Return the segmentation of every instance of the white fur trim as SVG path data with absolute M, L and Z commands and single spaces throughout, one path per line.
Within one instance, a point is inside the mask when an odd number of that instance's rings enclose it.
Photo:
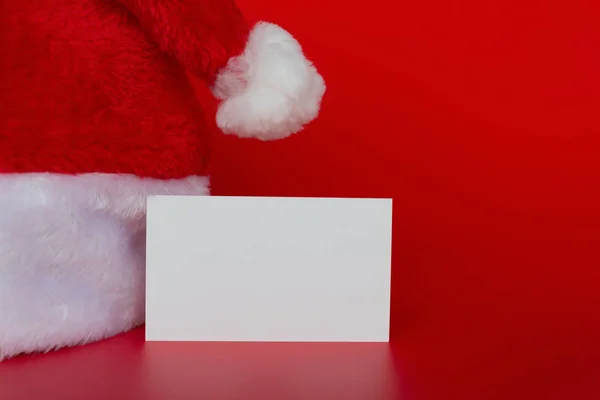
M 145 208 L 147 196 L 165 194 L 190 195 L 209 195 L 208 178 L 196 177 L 167 181 L 141 178 L 123 175 L 87 174 L 75 176 L 48 174 L 0 174 L 0 360 L 22 353 L 41 352 L 102 339 L 130 329 L 143 323 L 145 316 Z
M 217 124 L 223 132 L 235 134 L 241 137 L 252 137 L 264 140 L 280 139 L 301 130 L 303 126 L 317 117 L 325 90 L 325 82 L 314 66 L 304 55 L 300 44 L 287 32 L 279 26 L 269 23 L 261 22 L 254 27 L 249 37 L 245 51 L 241 56 L 232 58 L 224 69 L 220 72 L 212 89 L 216 97 L 224 101 L 220 104 L 217 114 Z

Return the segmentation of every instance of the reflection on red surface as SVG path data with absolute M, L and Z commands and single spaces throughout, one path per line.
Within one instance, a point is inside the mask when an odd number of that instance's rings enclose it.
M 101 343 L 39 356 L 18 358 L 0 365 L 0 388 L 3 400 L 39 399 L 102 399 L 159 400 L 168 399 L 329 400 L 333 399 L 364 400 L 424 399 L 497 400 L 563 399 L 592 400 L 600 399 L 598 331 L 583 332 L 584 325 L 561 328 L 558 323 L 533 328 L 541 319 L 528 323 L 518 315 L 515 322 L 524 323 L 522 331 L 500 326 L 509 321 L 503 319 L 486 327 L 462 320 L 442 326 L 430 327 L 392 344 L 207 343 L 144 343 L 142 329 Z
M 37 398 L 63 399 L 67 398 L 104 399 L 114 398 L 159 400 L 170 399 L 246 399 L 251 400 L 278 399 L 395 399 L 398 395 L 397 380 L 391 351 L 388 344 L 378 344 L 212 343 L 143 343 L 143 330 L 137 331 L 99 344 L 38 357 L 17 359 L 0 365 L 0 387 L 2 398 L 7 400 Z

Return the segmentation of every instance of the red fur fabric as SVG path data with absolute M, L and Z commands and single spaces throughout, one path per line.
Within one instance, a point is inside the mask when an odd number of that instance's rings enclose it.
M 186 77 L 186 68 L 211 84 L 218 70 L 226 65 L 228 59 L 242 52 L 249 29 L 232 0 L 56 0 L 0 0 L 0 154 L 0 173 L 43 172 L 74 174 L 90 172 L 118 173 L 165 179 L 205 174 L 209 152 L 207 125 L 203 112 Z

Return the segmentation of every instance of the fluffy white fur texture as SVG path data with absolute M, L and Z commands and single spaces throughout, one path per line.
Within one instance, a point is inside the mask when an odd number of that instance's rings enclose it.
M 256 25 L 251 32 L 244 53 L 229 60 L 228 65 L 220 72 L 212 89 L 216 97 L 222 100 L 217 113 L 217 124 L 223 132 L 247 138 L 252 137 L 264 140 L 280 139 L 302 130 L 303 126 L 317 117 L 325 90 L 325 82 L 311 62 L 304 55 L 300 44 L 286 31 L 277 25 L 261 22 Z
M 185 179 L 168 181 L 154 180 L 122 175 L 88 174 L 73 176 L 46 174 L 0 174 L 0 360 L 23 353 L 42 352 L 103 339 L 130 329 L 143 323 L 145 318 L 145 215 L 147 196 L 168 194 L 185 195 L 209 195 L 208 179 L 204 177 L 190 177 Z

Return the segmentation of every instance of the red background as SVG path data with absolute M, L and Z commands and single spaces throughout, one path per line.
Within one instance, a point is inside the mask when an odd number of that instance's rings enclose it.
M 362 399 L 396 398 L 413 399 L 600 399 L 600 112 L 600 35 L 597 2 L 578 0 L 554 5 L 544 1 L 441 0 L 348 2 L 316 0 L 239 0 L 250 17 L 276 21 L 296 34 L 329 83 L 320 118 L 303 133 L 281 142 L 261 143 L 217 135 L 213 173 L 214 195 L 394 197 L 392 345 L 292 345 L 144 344 L 141 330 L 102 343 L 40 357 L 18 359 L 0 365 L 0 389 L 12 399 L 44 394 L 45 398 L 66 398 L 65 393 L 129 398 Z

